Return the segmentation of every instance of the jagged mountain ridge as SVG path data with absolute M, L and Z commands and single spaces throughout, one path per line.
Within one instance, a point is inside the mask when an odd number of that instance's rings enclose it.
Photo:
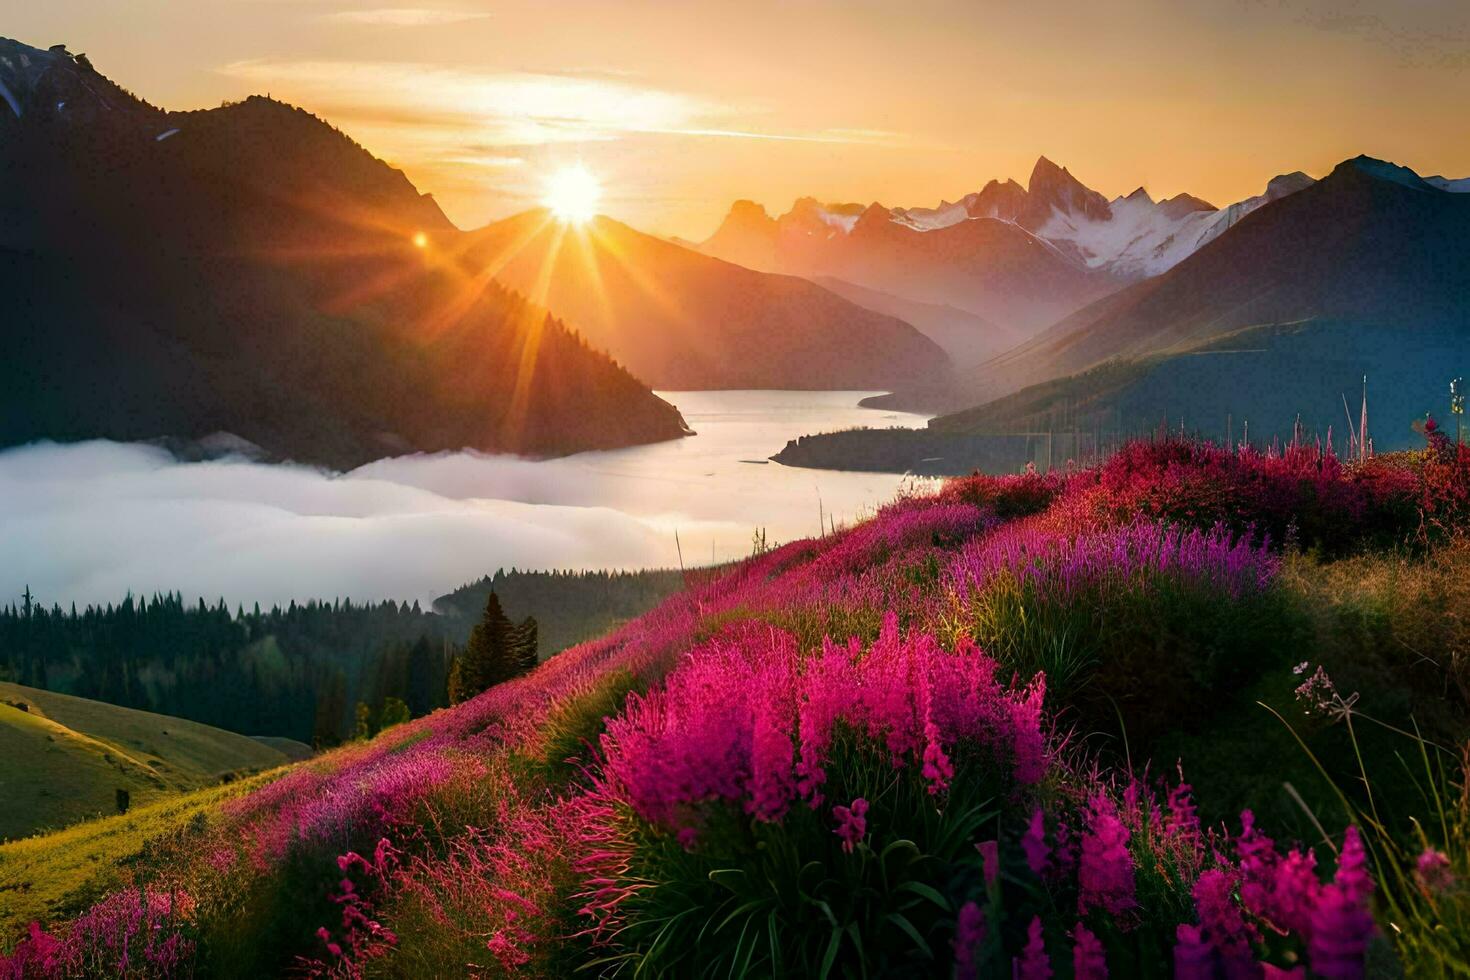
M 788 213 L 773 218 L 753 201 L 737 201 L 719 229 L 702 246 L 707 252 L 755 267 L 806 274 L 791 266 L 812 263 L 788 244 L 797 233 L 829 243 L 854 231 L 854 215 L 872 210 L 913 231 L 941 232 L 975 219 L 996 219 L 1010 223 L 1057 249 L 1059 254 L 1084 267 L 1124 283 L 1160 274 L 1202 247 L 1256 208 L 1311 184 L 1313 179 L 1299 171 L 1272 178 L 1263 194 L 1220 208 L 1187 193 L 1155 202 L 1143 187 L 1110 201 L 1044 156 L 1039 158 L 1025 187 L 1014 180 L 991 180 L 980 190 L 953 202 L 943 201 L 936 207 L 894 207 L 822 204 L 813 198 L 800 198 Z
M 773 219 L 757 204 L 739 201 L 716 233 L 700 246 L 705 253 L 754 268 L 813 278 L 827 276 L 917 302 L 952 306 L 1006 328 L 1029 334 L 1121 285 L 1108 272 L 1086 268 L 1011 219 L 983 216 L 918 228 L 916 219 L 896 220 L 893 210 L 879 204 L 828 206 L 804 197 L 786 214 Z
M 1402 419 L 1431 410 L 1470 340 L 1470 260 L 1463 243 L 1470 224 L 1470 195 L 1455 192 L 1458 182 L 1425 180 L 1407 168 L 1360 156 L 1340 164 L 1324 179 L 1260 208 L 1166 273 L 1123 290 L 1067 318 L 961 383 L 977 407 L 936 419 L 931 427 L 944 431 L 988 431 L 1053 424 L 1059 419 L 1126 430 L 1171 417 L 1224 429 L 1227 416 L 1256 415 L 1257 432 L 1279 431 L 1299 411 L 1322 430 L 1339 414 L 1338 395 L 1367 373 L 1392 391 L 1389 404 Z

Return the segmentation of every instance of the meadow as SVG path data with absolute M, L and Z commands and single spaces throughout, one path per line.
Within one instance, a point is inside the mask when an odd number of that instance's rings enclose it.
M 0 841 L 28 836 L 118 811 L 118 791 L 126 793 L 125 807 L 147 805 L 182 791 L 200 789 L 277 767 L 311 753 L 309 747 L 283 739 L 274 745 L 195 722 L 0 681 L 0 756 L 7 761 L 0 779 Z
M 1470 698 L 1470 450 L 1432 434 L 1427 449 L 1347 464 L 1313 443 L 1257 450 L 1163 438 L 1133 443 L 1093 468 L 954 479 L 936 494 L 903 496 L 860 525 L 768 550 L 673 595 L 652 611 L 473 699 L 252 782 L 181 800 L 114 850 L 99 845 L 64 902 L 28 904 L 36 917 L 7 915 L 0 977 L 185 976 L 682 976 L 1342 977 L 1470 974 L 1470 799 L 1466 795 Z M 17 863 L 55 861 L 113 820 L 0 847 L 0 882 L 14 882 Z

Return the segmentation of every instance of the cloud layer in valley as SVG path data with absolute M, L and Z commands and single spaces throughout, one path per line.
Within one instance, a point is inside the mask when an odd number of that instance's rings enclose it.
M 339 475 L 301 466 L 230 460 L 184 464 L 154 446 L 96 441 L 64 445 L 43 443 L 0 451 L 0 602 L 15 602 L 26 585 L 46 604 L 116 602 L 125 595 L 178 590 L 190 599 L 266 604 L 310 597 L 427 600 L 501 567 L 582 569 L 668 567 L 678 564 L 675 530 L 689 565 L 748 555 L 754 527 L 763 525 L 772 541 L 814 534 L 819 511 L 847 520 L 891 497 L 902 481 L 894 476 L 819 472 L 741 462 L 774 451 L 805 422 L 782 428 L 701 410 L 686 392 L 680 405 L 703 436 L 671 443 L 542 462 L 470 453 L 399 457 Z M 854 424 L 843 414 L 834 423 Z

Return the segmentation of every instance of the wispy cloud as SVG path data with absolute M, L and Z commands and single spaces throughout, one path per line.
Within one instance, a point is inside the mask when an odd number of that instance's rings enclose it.
M 234 62 L 221 69 L 225 74 L 280 91 L 289 89 L 295 98 L 314 106 L 346 109 L 362 116 L 402 125 L 421 119 L 428 125 L 456 125 L 500 146 L 606 139 L 623 132 L 676 129 L 720 111 L 720 107 L 688 95 L 613 80 L 522 72 L 488 72 L 446 66 L 399 62 L 265 61 Z
M 826 130 L 808 133 L 769 131 L 739 123 L 761 116 L 764 110 L 639 84 L 611 73 L 492 71 L 420 63 L 256 60 L 231 63 L 219 70 L 290 97 L 328 115 L 397 127 L 421 127 L 475 133 L 479 142 L 504 148 L 571 142 L 599 142 L 634 134 L 827 143 L 873 143 L 885 135 L 864 131 Z
M 487 12 L 468 11 L 445 9 L 405 7 L 339 11 L 322 15 L 321 20 L 337 23 L 391 27 L 420 27 L 452 24 L 489 18 L 491 14 Z

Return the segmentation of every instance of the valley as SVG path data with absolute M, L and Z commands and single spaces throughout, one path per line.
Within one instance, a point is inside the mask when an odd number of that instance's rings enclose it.
M 1470 350 L 1470 176 L 1470 146 L 1455 108 L 1470 98 L 1470 19 L 1453 4 L 1082 4 L 648 3 L 288 3 L 66 0 L 9 10 L 0 54 L 0 980 L 542 977 L 1106 980 L 1438 980 L 1470 973 L 1470 452 L 1464 429 Z

